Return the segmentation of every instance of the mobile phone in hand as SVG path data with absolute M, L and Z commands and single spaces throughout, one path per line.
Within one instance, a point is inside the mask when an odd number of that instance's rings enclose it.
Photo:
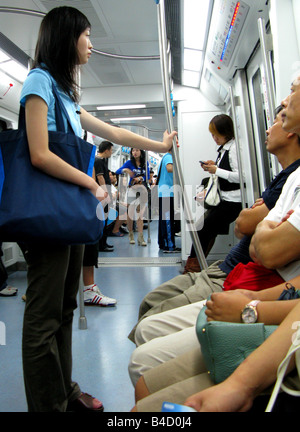
M 163 402 L 162 407 L 162 412 L 196 412 L 196 410 L 194 408 L 187 406 L 173 403 L 169 402 Z

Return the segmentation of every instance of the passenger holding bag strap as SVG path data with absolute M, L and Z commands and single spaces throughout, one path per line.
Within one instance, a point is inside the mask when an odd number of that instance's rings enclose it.
M 59 205 L 55 208 L 62 225 L 59 235 L 56 227 L 52 243 L 41 236 L 23 234 L 21 229 L 18 235 L 24 235 L 24 254 L 27 264 L 28 287 L 26 293 L 26 303 L 24 315 L 22 350 L 24 379 L 28 410 L 32 412 L 74 411 L 79 410 L 98 412 L 104 411 L 102 403 L 86 393 L 82 393 L 79 385 L 72 380 L 72 326 L 74 310 L 77 306 L 77 295 L 81 273 L 84 247 L 76 236 L 81 229 L 92 230 L 91 223 L 83 219 L 70 231 L 69 222 L 62 214 L 64 205 L 71 212 L 81 211 L 79 207 L 84 205 L 79 197 L 75 207 L 72 191 L 70 201 L 65 198 L 63 190 L 71 191 L 73 187 L 92 197 L 95 204 L 99 186 L 91 175 L 92 159 L 89 145 L 87 154 L 79 152 L 79 165 L 73 165 L 73 159 L 64 159 L 64 155 L 69 153 L 67 148 L 74 146 L 66 136 L 81 137 L 84 130 L 116 144 L 166 153 L 172 146 L 176 132 L 164 132 L 163 143 L 139 136 L 129 131 L 109 125 L 96 118 L 78 105 L 79 91 L 77 84 L 78 68 L 87 63 L 92 52 L 92 45 L 90 39 L 91 24 L 85 15 L 75 8 L 64 6 L 52 8 L 42 20 L 37 42 L 33 69 L 23 84 L 20 102 L 25 109 L 26 135 L 28 142 L 27 155 L 34 171 L 48 178 L 49 182 L 57 184 Z M 21 203 L 30 215 L 41 201 L 51 203 L 48 187 L 45 186 L 32 204 Z M 57 130 L 55 110 L 58 106 L 53 89 L 53 79 L 62 103 L 63 132 Z M 12 174 L 20 182 L 25 181 L 22 168 Z M 28 182 L 27 198 L 30 203 L 31 184 L 35 184 L 33 176 Z M 61 138 L 52 145 L 52 132 Z M 53 225 L 53 221 L 43 219 L 42 226 Z M 16 155 L 12 153 L 8 162 L 13 166 Z M 54 153 L 62 140 L 64 144 L 58 154 Z M 6 205 L 4 185 L 1 204 Z M 69 129 L 68 118 L 74 134 L 65 133 Z M 94 206 L 90 217 L 95 218 L 96 206 Z M 10 235 L 17 228 L 14 222 Z M 16 131 L 16 135 L 22 138 L 22 132 Z M 7 164 L 7 157 L 3 155 L 3 162 Z M 82 142 L 79 149 L 87 148 Z M 5 186 L 4 171 L 1 178 Z M 16 189 L 10 199 L 15 199 Z M 77 153 L 76 145 L 71 152 Z M 70 235 L 76 238 L 70 242 Z
M 85 244 L 98 242 L 101 236 L 104 224 L 104 216 L 102 207 L 97 198 L 87 189 L 51 176 L 33 166 L 31 162 L 26 132 L 25 119 L 25 110 L 22 105 L 20 109 L 18 130 L 10 130 L 0 134 L 1 167 L 1 174 L 0 236 L 3 241 L 30 243 L 42 242 L 60 244 Z M 52 89 L 55 100 L 55 119 L 57 131 L 49 131 L 49 150 L 69 164 L 90 176 L 92 175 L 95 155 L 95 147 L 74 134 L 69 117 L 51 76 L 47 74 L 52 81 Z M 67 121 L 68 130 L 66 134 L 62 114 L 63 112 Z

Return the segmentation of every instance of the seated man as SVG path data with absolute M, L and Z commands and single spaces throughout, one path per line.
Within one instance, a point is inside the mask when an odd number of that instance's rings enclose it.
M 300 198 L 299 194 L 300 186 L 300 168 L 298 168 L 288 179 L 275 206 L 264 220 L 258 225 L 250 246 L 251 257 L 258 263 L 277 270 L 284 280 L 298 276 L 300 269 Z M 292 310 L 279 328 L 251 355 L 236 370 L 229 379 L 234 376 L 241 374 L 237 381 L 230 382 L 229 388 L 220 384 L 216 392 L 209 392 L 205 394 L 212 396 L 210 410 L 214 411 L 213 404 L 222 411 L 222 402 L 218 396 L 222 395 L 224 407 L 232 394 L 232 389 L 237 389 L 236 383 L 240 381 L 242 387 L 246 389 L 246 397 L 244 403 L 238 389 L 234 401 L 240 405 L 230 410 L 246 410 L 252 402 L 255 396 L 274 381 L 278 366 L 290 345 L 295 322 L 299 320 L 299 305 Z M 299 108 L 300 94 L 300 75 L 293 83 L 291 93 L 282 103 L 284 110 L 282 114 L 284 131 L 300 135 L 300 112 Z M 203 400 L 201 392 L 185 402 L 199 410 L 203 408 Z M 212 295 L 212 302 L 207 302 L 209 310 L 216 299 Z M 227 300 L 236 293 L 224 293 Z M 207 313 L 209 319 L 220 318 L 215 314 L 211 315 Z M 280 307 L 286 307 L 287 302 L 277 302 Z M 145 395 L 145 388 L 140 392 Z M 264 306 L 258 303 L 257 308 Z M 179 388 L 183 388 L 182 382 Z M 243 388 L 240 393 L 243 395 Z M 173 394 L 176 389 L 172 389 Z M 224 383 L 229 382 L 225 379 Z M 255 383 L 256 376 L 258 379 Z
M 198 314 L 204 303 L 200 301 L 190 305 L 176 309 L 176 310 L 153 315 L 141 321 L 137 328 L 136 337 L 138 348 L 133 352 L 129 366 L 129 373 L 133 383 L 147 370 L 161 363 L 177 356 L 190 349 L 195 343 L 196 338 L 194 327 Z M 300 194 L 297 195 L 298 187 L 300 180 L 300 168 L 290 175 L 274 208 L 260 224 L 265 225 L 267 219 L 274 220 L 278 227 L 272 227 L 272 232 L 275 238 L 277 232 L 283 244 L 285 237 L 285 230 L 293 230 L 295 242 L 294 246 L 288 255 L 281 256 L 280 266 L 284 263 L 285 267 L 276 268 L 275 274 L 279 279 L 278 286 L 282 282 L 292 279 L 300 274 L 300 261 L 297 261 L 300 255 L 300 224 L 297 225 L 300 214 Z M 260 247 L 260 242 L 256 240 L 256 234 L 254 234 L 250 249 L 254 249 L 253 256 L 257 260 L 255 253 L 256 249 L 254 245 L 257 242 Z M 291 210 L 295 210 L 287 220 L 286 216 Z M 292 225 L 292 228 L 284 228 L 286 224 Z M 238 309 L 238 319 L 240 315 L 240 309 Z M 275 130 L 277 122 L 272 129 Z M 262 286 L 258 289 L 266 288 Z
M 274 206 L 282 190 L 283 185 L 288 177 L 300 164 L 300 148 L 299 137 L 295 134 L 289 134 L 283 131 L 281 115 L 279 109 L 273 125 L 267 132 L 267 150 L 276 156 L 283 169 L 276 177 L 262 195 L 262 201 L 256 202 L 252 208 L 242 210 L 236 222 L 236 234 L 242 238 L 238 244 L 232 248 L 224 261 L 217 261 L 204 270 L 199 273 L 190 273 L 178 276 L 163 284 L 158 287 L 145 296 L 140 306 L 138 320 L 139 323 L 145 317 L 204 300 L 213 292 L 221 292 L 223 289 L 223 284 L 226 278 L 233 268 L 239 263 L 247 264 L 251 259 L 249 255 L 249 246 L 252 235 L 258 222 L 262 221 L 263 219 Z M 136 343 L 135 335 L 136 325 L 129 335 L 129 339 Z

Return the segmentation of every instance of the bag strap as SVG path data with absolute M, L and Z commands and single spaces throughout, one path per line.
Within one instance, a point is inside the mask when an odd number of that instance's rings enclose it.
M 221 159 L 221 150 L 223 149 L 223 145 L 222 145 L 217 149 L 218 155 L 216 159 L 215 164 L 217 165 L 218 163 Z
M 52 89 L 53 95 L 55 99 L 55 118 L 57 131 L 62 132 L 66 132 L 65 129 L 62 113 L 63 112 L 66 118 L 67 122 L 67 126 L 68 128 L 67 133 L 75 134 L 67 111 L 64 105 L 57 89 L 53 78 L 47 70 L 50 80 L 51 78 L 52 85 Z M 21 104 L 20 106 L 18 127 L 21 131 L 26 129 L 25 124 L 25 109 Z
M 207 184 L 207 188 L 209 186 L 205 195 L 206 198 L 211 191 L 213 187 L 215 182 L 216 182 L 217 188 L 217 192 L 220 196 L 220 191 L 219 187 L 218 176 L 217 176 L 214 174 L 212 174 L 211 177 L 211 185 Z
M 280 389 L 293 396 L 300 396 L 300 391 L 294 390 L 287 387 L 283 382 L 286 372 L 292 357 L 300 348 L 299 338 L 300 334 L 300 330 L 298 328 L 297 336 L 295 340 L 297 343 L 293 342 L 286 356 L 281 363 L 278 368 L 277 375 L 277 380 L 275 385 L 265 412 L 271 412 L 273 408 Z M 299 369 L 298 372 L 299 375 Z
M 50 74 L 50 76 L 52 81 L 52 88 L 53 94 L 55 98 L 55 114 L 56 120 L 57 130 L 65 132 L 65 130 L 62 115 L 61 113 L 63 112 L 67 120 L 68 129 L 68 133 L 72 133 L 75 134 L 71 123 L 70 118 L 64 104 L 63 103 L 57 89 L 53 79 Z M 58 118 L 58 123 L 57 121 Z

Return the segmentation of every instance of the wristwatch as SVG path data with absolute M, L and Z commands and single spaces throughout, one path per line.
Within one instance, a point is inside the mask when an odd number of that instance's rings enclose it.
M 253 300 L 245 306 L 241 313 L 241 319 L 243 323 L 245 323 L 249 324 L 254 323 L 257 321 L 258 317 L 257 308 L 256 310 L 257 304 L 261 301 L 259 300 Z

